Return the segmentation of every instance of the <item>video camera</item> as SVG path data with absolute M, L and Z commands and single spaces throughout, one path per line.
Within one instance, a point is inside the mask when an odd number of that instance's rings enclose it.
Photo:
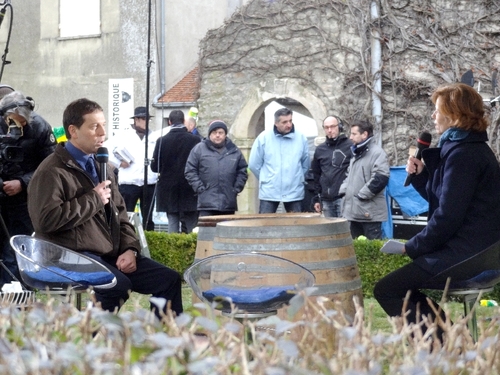
M 24 158 L 23 151 L 22 147 L 15 145 L 15 144 L 20 137 L 22 137 L 23 133 L 22 127 L 19 127 L 13 119 L 7 117 L 6 120 L 8 123 L 9 129 L 6 135 L 0 135 L 0 174 L 4 172 L 5 163 L 17 163 L 22 162 Z M 3 181 L 0 177 L 0 198 L 4 197 L 6 196 L 2 189 Z

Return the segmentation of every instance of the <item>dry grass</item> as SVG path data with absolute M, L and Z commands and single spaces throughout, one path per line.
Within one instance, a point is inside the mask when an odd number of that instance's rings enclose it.
M 370 321 L 370 328 L 372 332 L 383 332 L 390 333 L 393 329 L 391 321 L 375 299 L 370 298 L 364 300 L 364 319 Z M 150 295 L 143 295 L 136 293 L 132 293 L 130 298 L 121 308 L 120 312 L 134 312 L 140 308 L 145 309 L 149 309 L 150 305 L 149 300 Z M 497 316 L 497 309 L 493 307 L 476 306 L 478 324 L 486 324 Z M 445 305 L 452 321 L 457 321 L 463 318 L 464 309 L 462 304 L 457 302 L 450 302 Z M 188 285 L 184 284 L 182 288 L 183 304 L 185 310 L 189 309 L 192 305 L 192 290 Z M 89 295 L 85 294 L 82 300 L 82 306 L 85 307 L 86 303 L 91 301 Z M 40 292 L 36 298 L 42 301 L 47 301 L 47 296 Z M 65 300 L 65 297 L 58 296 L 58 299 Z
M 375 299 L 364 299 L 364 308 L 365 320 L 370 320 L 371 324 L 371 329 L 374 333 L 378 331 L 390 333 L 393 327 L 387 315 L 383 310 Z M 149 296 L 132 293 L 131 297 L 122 308 L 121 311 L 132 311 L 139 306 L 146 309 L 149 308 Z M 479 322 L 489 322 L 497 313 L 497 309 L 491 307 L 477 306 L 477 318 Z M 452 321 L 462 320 L 464 311 L 462 304 L 457 302 L 450 302 L 446 304 L 446 308 L 449 312 Z M 185 309 L 189 309 L 192 305 L 192 289 L 185 284 L 182 289 L 183 301 L 183 305 Z
M 292 299 L 290 309 L 301 309 L 300 320 L 288 321 L 275 316 L 255 321 L 240 321 L 232 316 L 207 318 L 193 312 L 175 318 L 169 314 L 163 317 L 161 325 L 149 311 L 148 298 L 134 293 L 117 316 L 89 306 L 79 312 L 71 305 L 58 303 L 51 297 L 25 311 L 4 307 L 0 309 L 0 374 L 38 374 L 115 374 L 119 375 L 140 374 L 246 374 L 258 375 L 409 374 L 500 374 L 500 342 L 498 334 L 500 316 L 498 307 L 480 309 L 480 333 L 478 342 L 474 343 L 467 329 L 467 320 L 461 318 L 461 306 L 457 304 L 445 304 L 446 321 L 441 323 L 447 337 L 443 345 L 435 339 L 436 325 L 430 322 L 422 322 L 427 328 L 425 335 L 418 326 L 407 326 L 400 318 L 388 319 L 372 299 L 364 302 L 365 309 L 358 305 L 353 319 L 347 319 L 339 309 L 331 309 L 322 298 L 311 300 L 302 293 Z M 187 286 L 183 290 L 186 307 L 191 303 L 190 290 Z M 201 339 L 196 333 L 206 334 Z

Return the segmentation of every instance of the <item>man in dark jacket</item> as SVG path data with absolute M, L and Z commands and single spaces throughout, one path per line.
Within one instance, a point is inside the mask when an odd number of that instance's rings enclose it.
M 188 132 L 187 128 L 184 125 L 184 113 L 179 110 L 173 110 L 169 116 L 169 122 L 171 129 L 168 134 L 158 139 L 155 148 L 151 165 L 152 170 L 159 173 L 157 188 L 156 211 L 167 213 L 169 233 L 179 233 L 181 220 L 185 225 L 187 233 L 190 233 L 197 224 L 198 215 L 197 208 L 197 198 L 193 190 L 184 176 L 184 172 L 189 154 L 195 145 L 201 141 L 200 137 Z
M 204 140 L 193 148 L 188 159 L 185 170 L 185 177 L 198 195 L 198 210 L 200 216 L 207 216 L 233 214 L 237 211 L 237 196 L 243 189 L 248 177 L 247 169 L 248 165 L 240 150 L 227 136 L 227 126 L 223 121 L 215 120 L 209 126 L 209 138 Z
M 27 202 L 27 189 L 34 172 L 42 161 L 49 155 L 53 153 L 56 143 L 51 126 L 40 116 L 34 113 L 34 101 L 17 91 L 13 91 L 9 94 L 5 95 L 0 102 L 0 110 L 1 114 L 0 127 L 0 204 L 1 216 L 5 224 L 5 228 L 0 228 L 0 248 L 3 252 L 2 259 L 8 270 L 1 268 L 1 284 L 13 281 L 12 275 L 19 279 L 19 274 L 15 254 L 8 241 L 9 237 L 20 234 L 31 235 L 34 229 L 28 213 Z M 6 151 L 10 149 L 16 150 L 15 147 L 20 147 L 15 154 Z M 15 155 L 19 153 L 19 159 Z M 4 233 L 6 229 L 9 233 Z
M 133 226 L 129 221 L 124 200 L 119 192 L 114 170 L 109 163 L 107 167 L 107 180 L 99 182 L 100 166 L 94 161 L 94 154 L 103 143 L 106 135 L 105 127 L 106 123 L 103 111 L 99 104 L 84 98 L 70 103 L 64 111 L 63 123 L 68 142 L 59 143 L 54 153 L 45 159 L 35 173 L 28 189 L 28 206 L 37 237 L 85 254 L 104 264 L 115 275 L 117 282 L 114 287 L 107 289 L 95 288 L 96 298 L 104 310 L 113 311 L 118 308 L 128 299 L 130 290 L 167 300 L 176 314 L 182 313 L 181 277 L 178 273 L 140 254 L 141 247 Z
M 315 205 L 314 206 L 316 212 L 323 212 L 326 217 L 341 217 L 341 198 L 339 194 L 339 189 L 346 176 L 352 154 L 351 150 L 352 142 L 348 139 L 344 133 L 344 126 L 342 120 L 335 116 L 327 116 L 323 122 L 323 127 L 326 136 L 326 140 L 316 148 L 311 165 L 311 169 L 313 173 L 314 179 Z

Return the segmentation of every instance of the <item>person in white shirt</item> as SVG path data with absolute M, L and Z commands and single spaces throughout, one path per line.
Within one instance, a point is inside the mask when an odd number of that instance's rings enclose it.
M 127 212 L 134 212 L 139 199 L 142 217 L 148 217 L 145 230 L 154 231 L 154 223 L 152 219 L 152 205 L 154 198 L 154 193 L 157 180 L 157 173 L 154 173 L 148 166 L 147 196 L 143 200 L 144 188 L 144 163 L 146 140 L 146 107 L 135 107 L 133 118 L 134 122 L 131 130 L 126 131 L 122 134 L 106 141 L 105 146 L 108 147 L 109 155 L 109 162 L 119 170 L 118 176 L 119 186 L 119 190 L 124 199 L 126 206 Z M 152 158 L 153 153 L 156 141 L 160 133 L 149 131 L 148 138 L 148 159 Z

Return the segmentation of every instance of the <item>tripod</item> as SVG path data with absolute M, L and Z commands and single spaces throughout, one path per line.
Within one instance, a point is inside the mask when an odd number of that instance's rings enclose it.
M 2 215 L 1 212 L 1 205 L 0 207 L 0 232 L 2 232 L 2 237 L 4 237 L 4 241 L 0 241 L 0 267 L 4 270 L 12 277 L 14 281 L 20 281 L 8 268 L 4 263 L 3 260 L 3 251 L 5 244 L 5 242 L 9 242 L 10 236 L 9 232 Z
M 5 240 L 0 242 L 0 267 L 9 274 L 11 278 L 15 281 L 20 282 L 23 291 L 7 292 L 0 291 L 0 304 L 5 304 L 14 305 L 19 308 L 23 308 L 31 305 L 35 300 L 35 293 L 27 288 L 25 284 L 19 280 L 3 262 L 3 250 L 6 242 L 4 241 L 10 242 L 10 236 L 9 232 L 2 215 L 1 214 L 1 205 L 0 208 L 0 232 Z M 4 288 L 2 284 L 0 287 Z

